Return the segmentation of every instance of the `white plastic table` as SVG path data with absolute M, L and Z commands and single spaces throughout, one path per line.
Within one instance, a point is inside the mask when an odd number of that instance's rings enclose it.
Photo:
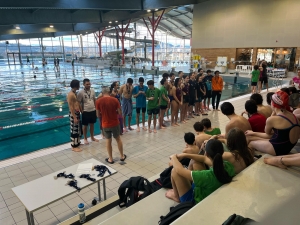
M 103 177 L 98 177 L 99 172 L 94 170 L 90 173 L 92 178 L 96 178 L 95 182 L 90 181 L 84 178 L 79 178 L 80 174 L 76 174 L 77 169 L 79 164 L 89 163 L 93 163 L 93 166 L 98 165 L 104 165 L 104 164 L 92 158 L 92 159 L 87 160 L 56 172 L 50 174 L 19 186 L 12 188 L 12 190 L 22 203 L 25 208 L 27 219 L 29 225 L 34 225 L 33 212 L 52 203 L 61 199 L 73 193 L 78 191 L 74 188 L 65 184 L 72 179 L 62 177 L 55 179 L 53 178 L 59 173 L 65 171 L 66 175 L 72 173 L 77 181 L 77 185 L 82 189 L 85 188 L 97 182 L 98 188 L 99 202 L 101 199 L 100 180 L 103 184 L 104 200 L 106 200 L 106 189 L 105 178 L 106 178 L 116 173 L 117 171 L 105 165 L 109 169 L 111 173 L 106 172 Z

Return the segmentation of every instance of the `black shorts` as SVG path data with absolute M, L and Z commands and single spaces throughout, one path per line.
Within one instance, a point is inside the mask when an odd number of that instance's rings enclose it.
M 268 82 L 268 77 L 266 76 L 264 77 L 262 77 L 258 80 L 261 82 L 265 84 L 269 83 Z
M 189 95 L 184 95 L 183 98 L 183 103 L 189 103 Z
M 160 109 L 159 108 L 155 108 L 153 109 L 148 109 L 147 112 L 148 115 L 153 115 L 151 114 L 156 115 L 159 113 Z
M 257 86 L 257 82 L 251 82 L 251 86 Z
M 203 97 L 206 98 L 211 98 L 212 96 L 212 91 L 211 90 L 207 90 L 206 93 L 207 94 Z
M 199 99 L 195 102 L 202 102 L 203 98 L 202 94 L 201 96 L 196 97 Z
M 163 110 L 167 109 L 167 105 L 160 105 L 160 109 Z
M 140 108 L 136 107 L 136 113 L 139 114 L 140 114 L 140 110 L 142 109 L 142 113 L 145 113 L 146 111 L 146 107 L 144 108 Z
M 189 104 L 187 105 L 191 106 L 194 106 L 195 104 L 195 97 L 193 96 L 194 97 L 190 96 L 189 100 Z
M 97 118 L 96 115 L 96 111 L 86 112 L 84 111 L 82 114 L 82 125 L 87 126 L 88 124 L 92 124 L 96 123 Z

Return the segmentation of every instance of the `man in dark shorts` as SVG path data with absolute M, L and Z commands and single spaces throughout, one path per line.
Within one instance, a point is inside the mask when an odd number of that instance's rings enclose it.
M 148 117 L 148 132 L 150 133 L 152 132 L 151 128 L 151 124 L 152 114 L 153 116 L 153 123 L 154 127 L 153 132 L 156 133 L 157 133 L 156 126 L 156 117 L 160 110 L 159 107 L 159 101 L 160 91 L 158 88 L 154 87 L 154 81 L 152 80 L 147 81 L 148 89 L 146 93 L 146 97 L 148 101 L 147 111 Z
M 206 95 L 205 93 L 203 104 L 204 104 L 204 110 L 208 110 L 210 111 L 209 107 L 210 103 L 210 100 L 212 96 L 212 85 L 211 83 L 213 76 L 211 73 L 211 70 L 207 70 L 207 74 L 204 78 L 202 82 L 205 84 L 206 91 Z
M 144 79 L 145 78 L 141 77 L 139 79 L 139 85 L 138 85 L 133 88 L 133 97 L 136 98 L 136 116 L 137 128 L 137 132 L 140 132 L 140 126 L 139 128 L 140 118 L 140 112 L 142 109 L 142 120 L 143 130 L 146 131 L 147 129 L 145 126 L 145 121 L 146 103 L 146 94 L 148 87 L 144 85 Z
M 189 113 L 190 117 L 194 118 L 193 117 L 193 108 L 195 104 L 196 98 L 196 87 L 195 74 L 194 72 L 189 75 L 189 105 L 188 103 L 189 109 Z
M 120 128 L 118 116 L 118 115 L 122 115 L 120 103 L 117 99 L 118 98 L 110 97 L 110 89 L 108 88 L 103 88 L 102 91 L 103 97 L 97 100 L 96 106 L 97 112 L 97 117 L 101 116 L 102 120 L 103 133 L 106 139 L 106 145 L 109 157 L 105 159 L 107 163 L 113 164 L 114 162 L 112 155 L 112 136 L 116 139 L 120 155 L 120 161 L 124 161 L 125 160 L 127 156 L 123 153 L 123 145 L 121 139 L 120 132 Z
M 168 85 L 168 81 L 164 78 L 159 82 L 161 83 L 160 94 L 160 108 L 159 125 L 160 129 L 163 129 L 167 126 L 163 124 L 164 115 L 167 108 L 168 104 L 170 101 L 170 99 L 168 97 L 168 93 L 166 88 Z
M 268 93 L 268 82 L 267 67 L 266 61 L 263 61 L 261 65 L 262 68 L 260 69 L 262 69 L 260 78 L 259 79 L 260 83 L 258 84 L 260 85 L 259 92 L 259 94 L 261 90 L 262 92 L 263 83 L 266 87 Z
M 95 125 L 97 119 L 95 106 L 96 98 L 95 91 L 91 88 L 91 84 L 89 79 L 84 79 L 83 81 L 84 89 L 78 92 L 77 99 L 78 100 L 83 110 L 82 116 L 82 120 L 84 139 L 84 144 L 89 144 L 88 140 L 87 139 L 87 130 L 88 126 L 90 126 L 90 130 L 91 140 L 96 142 L 100 141 L 94 137 L 94 123 Z

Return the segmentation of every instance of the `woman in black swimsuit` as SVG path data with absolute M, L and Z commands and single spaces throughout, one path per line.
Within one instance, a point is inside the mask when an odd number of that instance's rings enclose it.
M 273 155 L 285 155 L 289 153 L 296 144 L 298 140 L 300 133 L 300 125 L 298 120 L 295 115 L 286 110 L 288 103 L 288 96 L 284 91 L 279 91 L 272 95 L 272 102 L 271 106 L 273 111 L 275 115 L 268 118 L 266 122 L 265 133 L 262 133 L 250 131 L 246 131 L 246 135 L 249 142 L 249 146 L 251 149 L 255 149 L 259 151 Z

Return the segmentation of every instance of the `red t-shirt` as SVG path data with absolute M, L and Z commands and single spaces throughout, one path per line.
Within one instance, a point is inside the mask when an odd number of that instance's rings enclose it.
M 104 96 L 106 97 L 102 97 L 96 101 L 96 109 L 101 112 L 102 127 L 105 128 L 114 127 L 118 125 L 119 125 L 118 112 L 116 111 L 120 108 L 120 104 L 119 102 L 116 98 L 112 97 L 108 97 Z
M 266 117 L 261 114 L 257 113 L 253 113 L 255 114 L 252 114 L 250 118 L 248 120 L 252 128 L 252 131 L 257 132 L 263 132 L 263 133 L 265 132 L 266 118 Z

